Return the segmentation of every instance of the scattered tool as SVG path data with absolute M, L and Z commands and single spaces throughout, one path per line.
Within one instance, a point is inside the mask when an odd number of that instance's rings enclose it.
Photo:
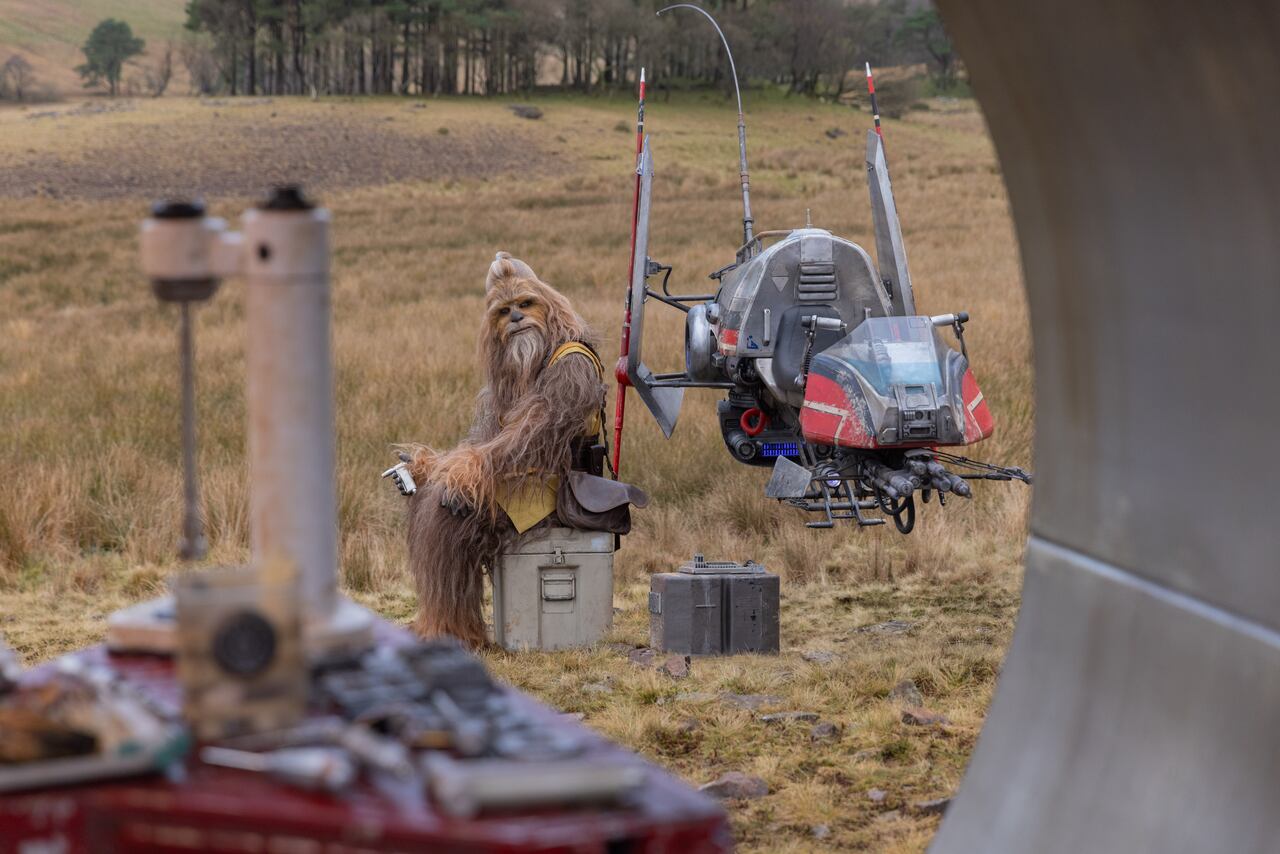
M 457 817 L 471 817 L 489 811 L 553 806 L 562 807 L 619 803 L 644 782 L 644 769 L 638 765 L 582 759 L 522 763 L 503 760 L 474 760 L 458 761 L 438 752 L 425 757 L 423 767 L 433 799 L 442 811 Z
M 220 747 L 204 747 L 200 753 L 201 760 L 207 764 L 266 774 L 290 785 L 309 790 L 333 792 L 343 791 L 353 783 L 357 774 L 357 768 L 347 752 L 339 748 L 319 747 L 289 748 L 263 753 L 257 753 Z
M 390 477 L 402 495 L 407 497 L 415 494 L 417 490 L 416 482 L 408 468 L 407 459 L 383 472 L 381 477 L 385 478 Z
M 414 771 L 407 746 L 399 741 L 377 733 L 362 723 L 350 723 L 336 716 L 309 719 L 296 726 L 223 740 L 219 746 L 245 751 L 255 752 L 275 749 L 322 745 L 345 749 L 365 767 L 386 772 L 402 778 L 412 776 Z
M 190 745 L 186 731 L 144 695 L 114 677 L 110 670 L 75 657 L 64 658 L 55 666 L 27 676 L 0 694 L 0 793 L 166 770 L 183 756 Z

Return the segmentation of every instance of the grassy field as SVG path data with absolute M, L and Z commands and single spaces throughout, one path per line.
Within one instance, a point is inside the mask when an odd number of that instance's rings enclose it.
M 166 192 L 194 191 L 230 220 L 271 180 L 298 178 L 334 212 L 334 311 L 343 581 L 351 596 L 405 623 L 414 607 L 402 546 L 404 502 L 379 476 L 398 441 L 454 442 L 464 431 L 479 378 L 473 355 L 485 271 L 495 249 L 509 249 L 567 294 L 604 336 L 607 364 L 615 357 L 629 228 L 634 108 L 626 99 L 540 98 L 541 121 L 518 119 L 497 101 L 169 99 L 0 111 L 0 595 L 0 632 L 32 663 L 98 639 L 111 610 L 161 591 L 175 566 L 180 488 L 175 314 L 159 307 L 136 270 L 136 232 L 149 200 Z M 719 440 L 712 392 L 691 393 L 673 440 L 665 442 L 633 397 L 623 472 L 654 495 L 618 556 L 615 645 L 562 654 L 487 654 L 493 671 L 700 785 L 731 769 L 763 776 L 769 796 L 727 804 L 743 851 L 923 850 L 939 819 L 914 805 L 953 793 L 978 733 L 1016 614 L 1029 491 L 1020 485 L 979 484 L 974 501 L 928 506 L 910 538 L 888 529 L 807 531 L 800 515 L 761 496 L 766 472 L 735 465 Z M 980 114 L 967 102 L 934 102 L 886 124 L 886 139 L 921 311 L 970 310 L 969 348 L 999 426 L 981 456 L 1028 466 L 1032 424 L 1030 344 L 1014 238 L 1000 175 Z M 761 229 L 813 223 L 872 246 L 862 153 L 869 116 L 846 107 L 749 96 L 753 202 Z M 673 287 L 700 290 L 706 273 L 727 263 L 740 235 L 733 112 L 720 97 L 692 95 L 649 104 L 657 168 L 652 256 L 674 265 Z M 754 559 L 783 574 L 782 655 L 695 661 L 683 680 L 629 663 L 626 649 L 647 641 L 646 576 L 674 568 L 696 550 L 715 558 Z M 232 281 L 197 315 L 201 461 L 212 562 L 240 561 L 247 555 L 242 284 Z M 904 679 L 950 723 L 922 728 L 900 720 Z M 655 322 L 649 351 L 679 364 L 680 317 Z M 814 741 L 811 722 L 764 723 L 768 711 L 811 711 L 838 730 Z M 724 694 L 775 695 L 760 711 L 737 708 Z

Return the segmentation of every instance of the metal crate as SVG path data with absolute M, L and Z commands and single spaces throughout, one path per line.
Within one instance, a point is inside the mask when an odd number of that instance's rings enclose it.
M 558 527 L 531 532 L 520 539 L 514 549 L 506 554 L 493 576 L 495 642 L 508 649 L 528 649 L 549 650 L 588 646 L 601 640 L 611 627 L 613 611 L 613 564 L 614 534 L 579 530 Z
M 721 655 L 741 653 L 776 653 L 779 649 L 779 578 L 759 564 L 707 561 L 701 554 L 674 573 L 657 574 L 652 577 L 649 598 L 650 624 L 650 646 L 664 651 L 697 655 Z

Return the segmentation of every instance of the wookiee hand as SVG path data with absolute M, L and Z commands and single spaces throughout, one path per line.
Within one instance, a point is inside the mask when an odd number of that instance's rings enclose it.
M 474 508 L 456 498 L 450 498 L 447 493 L 441 493 L 440 505 L 448 509 L 453 516 L 460 518 L 465 518 L 471 514 Z
M 430 475 L 431 481 L 443 487 L 441 503 L 457 515 L 465 515 L 480 505 L 483 474 L 483 457 L 476 449 L 462 445 L 438 459 Z
M 431 476 L 442 456 L 440 453 L 429 447 L 421 446 L 415 448 L 411 456 L 403 453 L 399 455 L 401 460 L 408 463 L 410 473 L 418 483 L 425 484 Z

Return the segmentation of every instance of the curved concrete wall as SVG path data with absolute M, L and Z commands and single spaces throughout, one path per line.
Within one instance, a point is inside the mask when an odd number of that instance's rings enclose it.
M 1273 2 L 941 0 L 942 12 L 968 66 L 1002 162 L 1022 252 L 1035 341 L 1037 396 L 1036 487 L 1022 611 L 985 731 L 932 852 L 1270 852 L 1280 848 L 1280 498 L 1280 333 L 1280 4 Z

